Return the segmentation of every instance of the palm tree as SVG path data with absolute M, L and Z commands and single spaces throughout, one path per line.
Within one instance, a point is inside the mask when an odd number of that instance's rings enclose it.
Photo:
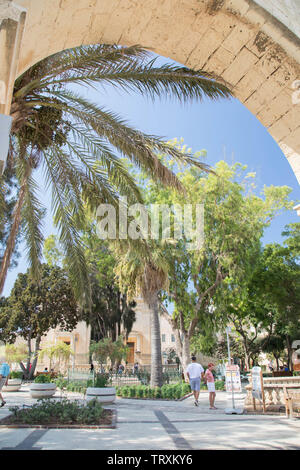
M 159 314 L 159 307 L 160 305 L 159 294 L 162 289 L 168 289 L 168 276 L 169 266 L 158 243 L 141 239 L 133 242 L 129 239 L 125 241 L 120 240 L 114 244 L 114 249 L 119 261 L 116 268 L 116 272 L 121 290 L 127 293 L 129 298 L 134 298 L 138 292 L 142 297 L 144 302 L 148 304 L 150 311 L 151 351 L 151 387 L 162 386 L 162 369 L 161 340 Z
M 118 154 L 126 156 L 139 168 L 151 174 L 159 182 L 182 190 L 181 184 L 174 173 L 165 167 L 156 154 L 164 153 L 179 161 L 184 161 L 208 171 L 208 167 L 188 154 L 182 153 L 158 137 L 147 135 L 130 127 L 120 117 L 87 100 L 72 90 L 72 85 L 111 84 L 129 92 L 135 91 L 152 98 L 171 96 L 182 102 L 192 99 L 200 100 L 205 96 L 214 99 L 229 97 L 231 93 L 226 85 L 217 81 L 215 75 L 168 64 L 156 67 L 156 61 L 149 57 L 149 52 L 138 46 L 124 47 L 113 45 L 80 46 L 57 53 L 39 62 L 23 73 L 15 82 L 11 111 L 13 119 L 9 160 L 14 166 L 19 182 L 19 193 L 13 216 L 13 224 L 0 270 L 0 291 L 1 295 L 14 248 L 16 236 L 22 222 L 27 244 L 28 258 L 34 274 L 38 280 L 43 240 L 41 225 L 43 209 L 37 197 L 37 190 L 40 185 L 34 178 L 37 169 L 41 169 L 47 186 L 52 190 L 52 210 L 69 268 L 69 274 L 76 293 L 90 298 L 88 287 L 88 274 L 78 227 L 84 218 L 86 203 L 94 210 L 102 202 L 116 204 L 120 195 L 127 195 L 131 201 L 141 201 L 141 194 L 133 178 L 122 164 Z

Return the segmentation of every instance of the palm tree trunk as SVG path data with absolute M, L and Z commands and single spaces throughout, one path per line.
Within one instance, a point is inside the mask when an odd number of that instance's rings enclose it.
M 163 383 L 162 374 L 162 366 L 161 343 L 160 325 L 159 316 L 159 308 L 158 293 L 156 292 L 150 296 L 149 304 L 150 312 L 151 344 L 151 376 L 150 383 L 151 387 L 161 387 Z
M 0 271 L 0 295 L 2 294 L 7 274 L 11 261 L 15 246 L 17 234 L 18 234 L 21 222 L 21 212 L 24 202 L 25 197 L 26 189 L 31 172 L 30 166 L 28 166 L 24 177 L 23 182 L 19 191 L 18 199 L 15 206 L 13 216 L 13 221 L 9 236 L 7 242 L 6 247 L 2 261 Z

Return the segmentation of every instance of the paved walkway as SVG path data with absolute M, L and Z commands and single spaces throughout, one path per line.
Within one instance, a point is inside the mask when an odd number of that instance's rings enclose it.
M 208 392 L 203 391 L 200 396 L 199 407 L 195 407 L 191 396 L 182 402 L 124 399 L 118 398 L 115 404 L 109 407 L 117 409 L 117 429 L 84 430 L 80 429 L 69 430 L 52 429 L 48 430 L 31 428 L 21 429 L 0 428 L 0 450 L 8 449 L 21 450 L 168 450 L 223 449 L 227 450 L 248 449 L 254 450 L 259 449 L 271 450 L 276 449 L 300 449 L 300 419 L 288 420 L 285 416 L 242 415 L 225 415 L 225 408 L 231 405 L 231 400 L 227 401 L 226 392 L 217 392 L 216 410 L 208 410 Z M 0 409 L 0 419 L 9 414 L 9 406 L 35 403 L 37 401 L 30 398 L 28 386 L 23 386 L 19 392 L 12 392 L 4 394 L 8 405 Z M 82 395 L 72 393 L 68 396 L 77 399 L 82 399 Z M 56 392 L 56 396 L 60 396 L 60 392 Z

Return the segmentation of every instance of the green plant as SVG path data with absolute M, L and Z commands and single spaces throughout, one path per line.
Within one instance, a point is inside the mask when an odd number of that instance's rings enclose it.
M 22 379 L 23 377 L 23 372 L 19 371 L 11 371 L 9 375 L 9 378 L 14 379 Z
M 39 354 L 40 361 L 41 360 L 43 360 L 44 356 L 47 356 L 50 360 L 50 370 L 51 368 L 51 364 L 53 359 L 57 358 L 59 362 L 59 366 L 61 361 L 66 364 L 69 362 L 71 355 L 74 355 L 74 353 L 71 349 L 71 346 L 66 344 L 62 341 L 58 341 L 58 342 L 52 345 L 49 345 L 41 350 Z
M 93 386 L 100 388 L 106 387 L 108 383 L 110 376 L 109 378 L 109 374 L 100 373 L 96 375 L 95 385 Z
M 188 383 L 184 383 L 183 381 L 182 386 L 182 394 L 183 394 L 182 396 L 186 395 L 191 392 L 191 388 L 189 384 Z
M 77 381 L 72 381 L 67 384 L 66 389 L 67 391 L 76 392 L 80 393 L 85 394 L 86 390 L 88 385 L 87 382 Z
M 136 396 L 137 391 L 136 390 L 136 386 L 134 385 L 130 387 L 129 392 L 129 397 L 131 398 L 135 398 Z
M 8 409 L 13 413 L 10 418 L 10 422 L 24 424 L 47 424 L 51 423 L 66 424 L 98 424 L 104 410 L 97 400 L 91 400 L 85 405 L 80 404 L 78 401 L 70 401 L 65 399 L 58 402 L 56 402 L 49 400 L 40 400 L 30 408 L 25 409 L 17 407 L 12 407 Z
M 54 382 L 53 378 L 52 380 L 50 374 L 42 374 L 35 377 L 34 382 L 35 383 L 50 383 Z
M 54 381 L 57 387 L 61 390 L 62 390 L 67 387 L 68 383 L 68 381 L 62 377 L 60 377 L 54 380 Z
M 171 400 L 178 399 L 184 396 L 190 392 L 190 385 L 183 382 L 180 382 L 176 384 L 166 384 L 161 387 L 152 387 L 144 385 L 140 385 L 122 386 L 116 387 L 116 394 L 125 398 L 134 398 L 163 399 L 167 399 Z
M 225 382 L 222 380 L 217 380 L 219 381 L 215 381 L 215 389 L 218 390 L 225 390 Z

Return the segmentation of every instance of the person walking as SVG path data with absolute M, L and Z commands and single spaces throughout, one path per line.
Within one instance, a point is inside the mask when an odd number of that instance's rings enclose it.
M 6 403 L 3 398 L 1 391 L 3 386 L 8 384 L 8 377 L 10 372 L 10 368 L 8 364 L 6 363 L 5 359 L 2 359 L 0 362 L 1 362 L 0 373 L 0 394 L 1 402 L 0 407 L 3 407 Z
M 204 377 L 206 382 L 209 394 L 209 398 L 210 408 L 208 409 L 217 409 L 214 405 L 216 395 L 215 390 L 215 380 L 212 371 L 214 369 L 214 365 L 213 363 L 209 363 Z
M 204 370 L 201 364 L 200 364 L 196 362 L 196 358 L 197 357 L 193 356 L 191 358 L 191 362 L 188 366 L 186 371 L 194 397 L 195 401 L 194 402 L 195 406 L 198 406 L 198 400 L 200 391 L 201 379 L 204 375 Z

